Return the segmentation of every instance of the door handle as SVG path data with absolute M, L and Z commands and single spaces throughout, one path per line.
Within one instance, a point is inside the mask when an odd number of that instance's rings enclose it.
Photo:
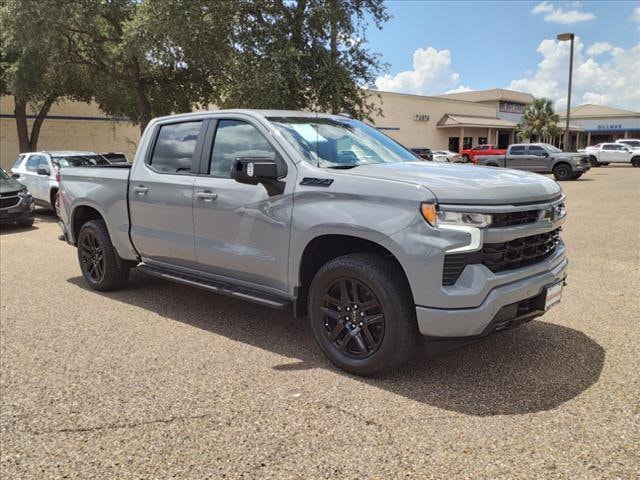
M 142 186 L 138 186 L 134 187 L 134 191 L 137 195 L 141 196 L 146 194 L 148 192 L 148 188 L 144 186 L 140 185 Z
M 217 198 L 217 194 L 213 192 L 206 190 L 208 191 L 200 191 L 196 192 L 196 197 L 201 199 L 206 202 L 211 202 L 215 199 Z

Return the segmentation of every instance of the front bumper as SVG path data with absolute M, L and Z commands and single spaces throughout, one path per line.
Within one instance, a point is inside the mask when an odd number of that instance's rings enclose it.
M 472 308 L 453 308 L 447 309 L 416 306 L 416 312 L 420 334 L 427 336 L 446 339 L 482 337 L 500 328 L 505 324 L 531 319 L 543 314 L 543 310 L 532 308 L 523 313 L 520 302 L 528 300 L 537 305 L 538 297 L 544 294 L 545 288 L 566 278 L 568 260 L 565 256 L 555 267 L 550 270 L 494 288 L 479 306 Z
M 18 204 L 12 207 L 0 209 L 0 223 L 9 223 L 21 220 L 26 220 L 35 216 L 33 198 L 29 195 L 21 198 Z

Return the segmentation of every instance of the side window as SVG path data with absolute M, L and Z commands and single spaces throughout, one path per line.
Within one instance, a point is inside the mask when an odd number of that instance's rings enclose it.
M 191 169 L 193 156 L 200 131 L 202 122 L 200 121 L 169 124 L 161 126 L 157 137 L 152 156 L 148 163 L 157 171 L 161 173 L 175 173 L 180 174 L 189 173 Z
M 510 155 L 524 155 L 525 151 L 525 147 L 523 146 L 512 146 L 509 152 Z
M 607 145 L 603 145 L 602 149 L 605 150 L 614 150 L 613 145 L 605 144 Z
M 20 155 L 19 155 L 12 167 L 12 169 L 16 169 L 19 168 L 20 164 L 21 164 L 25 157 L 26 156 L 22 154 Z
M 25 167 L 27 171 L 33 172 L 37 172 L 40 162 L 43 157 L 40 155 L 34 155 L 30 156 L 26 163 Z
M 220 120 L 218 122 L 213 145 L 209 170 L 210 174 L 217 177 L 230 178 L 232 162 L 236 157 L 267 157 L 274 160 L 275 152 L 260 132 L 252 125 L 243 121 L 233 120 Z
M 541 147 L 537 146 L 530 146 L 529 148 L 529 152 L 531 155 L 540 156 L 545 156 L 543 155 L 547 152 Z
M 38 168 L 43 168 L 49 170 L 49 164 L 48 160 L 45 156 L 41 156 L 39 157 Z

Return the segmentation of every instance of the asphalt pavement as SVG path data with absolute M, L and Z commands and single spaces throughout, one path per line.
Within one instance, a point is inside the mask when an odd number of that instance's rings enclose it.
M 593 169 L 578 181 L 563 183 L 569 216 L 563 232 L 570 256 L 569 275 L 562 302 L 539 320 L 460 350 L 435 354 L 428 343 L 408 366 L 377 379 L 362 379 L 334 368 L 317 350 L 306 322 L 295 320 L 289 312 L 276 311 L 153 278 L 134 271 L 126 290 L 103 294 L 87 289 L 80 274 L 75 249 L 57 240 L 59 231 L 52 217 L 40 211 L 33 229 L 4 228 L 0 236 L 0 477 L 10 479 L 47 478 L 506 478 L 640 478 L 640 169 L 612 166 Z

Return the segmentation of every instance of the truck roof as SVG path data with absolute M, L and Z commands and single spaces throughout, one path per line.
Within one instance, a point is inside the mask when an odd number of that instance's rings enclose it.
M 336 115 L 320 112 L 301 111 L 291 110 L 250 109 L 224 109 L 220 110 L 212 110 L 191 112 L 160 117 L 153 120 L 178 119 L 184 117 L 204 116 L 207 115 L 225 113 L 240 113 L 256 117 L 262 117 L 266 118 L 271 117 L 289 117 L 312 118 L 325 118 L 344 119 L 349 117 L 345 115 Z

